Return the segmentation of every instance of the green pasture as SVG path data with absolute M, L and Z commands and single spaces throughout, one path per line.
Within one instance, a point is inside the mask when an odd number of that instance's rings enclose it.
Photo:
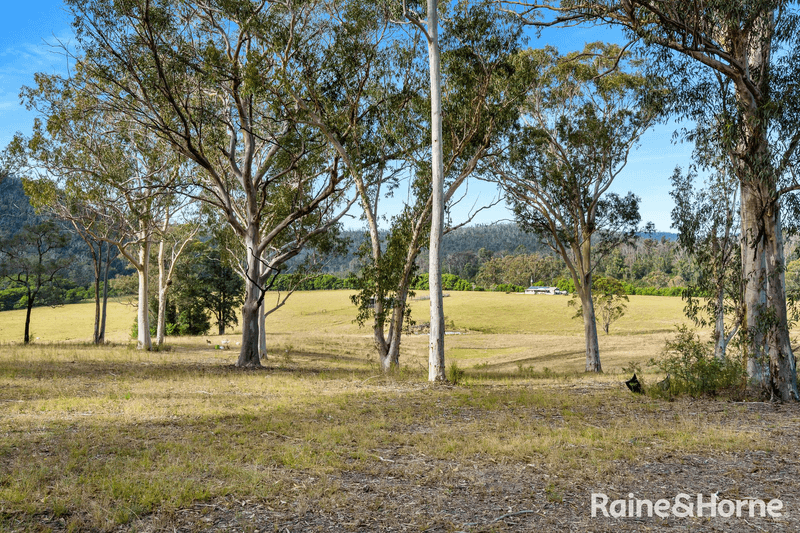
M 451 292 L 444 300 L 446 320 L 451 333 L 446 339 L 449 361 L 455 361 L 463 368 L 472 368 L 485 372 L 523 367 L 538 371 L 546 369 L 563 372 L 582 372 L 584 363 L 583 325 L 581 319 L 574 319 L 575 310 L 567 296 L 531 295 L 484 292 Z M 367 361 L 375 357 L 369 327 L 360 328 L 354 321 L 355 309 L 350 301 L 351 291 L 307 291 L 293 294 L 285 305 L 267 318 L 268 346 L 271 356 L 281 356 L 289 352 L 303 352 L 327 357 L 348 356 Z M 601 359 L 606 371 L 618 369 L 633 360 L 644 362 L 657 355 L 676 324 L 685 322 L 681 298 L 645 296 L 631 296 L 626 315 L 612 325 L 609 336 L 600 332 Z M 43 307 L 33 309 L 31 325 L 32 337 L 37 344 L 69 342 L 88 342 L 91 338 L 94 313 L 94 303 L 82 303 L 56 308 Z M 106 339 L 111 343 L 131 343 L 130 332 L 137 312 L 126 298 L 109 303 Z M 0 313 L 0 343 L 12 343 L 21 341 L 24 322 L 24 310 Z M 415 367 L 426 366 L 427 336 L 409 334 L 404 338 L 403 363 Z M 227 353 L 232 363 L 240 329 L 236 329 L 223 337 L 212 335 L 195 338 L 168 338 L 168 344 L 186 346 L 206 344 L 206 339 L 216 345 L 227 337 L 233 350 Z M 418 323 L 428 322 L 428 300 L 416 299 L 411 301 L 412 319 Z M 278 296 L 268 294 L 267 301 Z

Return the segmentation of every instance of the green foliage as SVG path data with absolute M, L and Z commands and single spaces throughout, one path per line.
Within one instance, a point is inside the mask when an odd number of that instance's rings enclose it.
M 717 170 L 707 178 L 706 188 L 698 191 L 693 184 L 697 178 L 696 169 L 691 169 L 684 175 L 680 168 L 676 168 L 671 178 L 673 189 L 670 193 L 676 204 L 672 212 L 673 226 L 679 230 L 679 242 L 684 250 L 696 260 L 698 273 L 697 281 L 689 286 L 682 296 L 686 303 L 684 313 L 699 327 L 714 326 L 716 336 L 722 343 L 723 348 L 744 322 L 742 260 L 740 240 L 738 231 L 740 206 L 738 200 L 739 186 L 732 171 L 726 170 L 729 163 L 724 157 L 696 150 L 694 157 Z
M 61 274 L 69 265 L 72 259 L 59 254 L 69 244 L 69 237 L 53 220 L 45 220 L 39 223 L 23 226 L 19 232 L 7 238 L 0 239 L 0 277 L 4 278 L 14 286 L 25 288 L 25 295 L 14 305 L 21 305 L 28 309 L 23 342 L 29 343 L 29 333 L 30 311 L 37 303 L 47 305 L 58 305 L 63 303 L 65 281 Z
M 600 276 L 596 276 L 592 278 L 592 299 L 596 317 L 598 317 L 605 333 L 609 333 L 610 324 L 623 316 L 627 308 L 626 304 L 629 300 L 626 294 L 624 285 L 618 280 L 611 278 L 607 278 Z M 577 319 L 583 317 L 583 312 L 582 305 L 578 302 L 574 292 L 573 297 L 568 304 L 577 307 L 576 314 L 572 317 Z
M 555 250 L 583 276 L 588 274 L 588 257 L 578 258 L 590 252 L 584 245 L 590 239 L 596 256 L 601 257 L 620 245 L 633 240 L 640 220 L 637 197 L 631 193 L 623 196 L 606 191 L 625 164 L 629 153 L 639 138 L 658 119 L 661 109 L 657 104 L 658 80 L 644 76 L 637 58 L 613 45 L 592 42 L 582 51 L 561 56 L 553 47 L 537 50 L 528 50 L 518 55 L 517 66 L 530 91 L 523 110 L 531 118 L 510 137 L 508 161 L 499 161 L 497 166 L 503 186 L 518 223 L 526 230 L 537 234 Z
M 295 274 L 278 274 L 270 290 L 275 291 L 304 290 L 327 290 L 358 289 L 358 282 L 353 274 L 343 278 L 330 274 L 321 274 L 304 277 L 306 279 L 299 279 Z
M 414 295 L 410 290 L 416 288 L 414 281 L 417 266 L 414 260 L 419 251 L 419 233 L 415 231 L 418 217 L 422 216 L 423 207 L 422 195 L 418 193 L 415 207 L 407 205 L 403 211 L 392 219 L 392 229 L 382 246 L 382 252 L 376 257 L 370 241 L 366 241 L 360 249 L 361 269 L 354 281 L 359 292 L 350 299 L 358 308 L 357 322 L 362 325 L 373 317 L 376 325 L 381 329 L 388 319 L 392 321 L 396 320 L 394 310 L 398 308 L 405 324 L 411 321 L 411 309 L 407 305 L 407 298 Z
M 429 277 L 428 273 L 422 273 L 414 279 L 412 286 L 413 289 L 418 290 L 429 290 Z
M 555 284 L 556 288 L 561 291 L 564 291 L 570 294 L 575 294 L 575 286 L 574 281 L 570 278 L 559 278 Z
M 244 282 L 238 273 L 224 261 L 219 249 L 208 242 L 194 242 L 188 247 L 175 271 L 175 282 L 171 290 L 170 302 L 175 309 L 172 313 L 172 320 L 167 320 L 168 324 L 173 324 L 172 328 L 178 335 L 197 335 L 206 333 L 210 328 L 209 313 L 213 316 L 220 334 L 224 333 L 225 329 L 238 324 L 238 312 L 243 303 Z
M 678 395 L 685 394 L 695 397 L 703 395 L 715 395 L 727 391 L 743 389 L 746 383 L 746 368 L 738 358 L 729 358 L 722 360 L 714 357 L 712 347 L 706 342 L 702 342 L 696 334 L 686 326 L 678 326 L 677 334 L 675 338 L 666 342 L 662 355 L 658 360 L 650 360 L 650 364 L 657 367 L 669 377 L 669 393 Z
M 666 296 L 681 297 L 687 289 L 684 287 L 667 287 L 663 288 L 644 286 L 638 286 L 627 282 L 623 282 L 624 293 L 630 295 L 659 296 Z
M 17 309 L 22 307 L 21 303 L 26 296 L 26 289 L 23 287 L 10 287 L 0 291 L 0 310 L 4 311 L 13 309 Z
M 628 297 L 624 293 L 624 288 L 620 281 L 610 278 L 598 277 L 593 279 L 593 290 L 592 294 L 595 305 L 595 311 L 600 319 L 601 324 L 605 333 L 609 333 L 610 324 L 622 317 L 627 309 L 625 302 L 629 301 Z
M 517 253 L 491 257 L 480 265 L 480 269 L 476 277 L 476 282 L 487 288 L 499 284 L 509 284 L 519 286 L 528 286 L 533 279 L 546 285 L 551 285 L 557 278 L 561 277 L 565 266 L 562 260 L 551 254 L 528 253 Z
M 464 382 L 465 374 L 465 370 L 461 369 L 456 362 L 457 361 L 452 361 L 448 367 L 447 376 L 448 380 L 451 384 L 456 385 L 460 384 Z
M 510 284 L 499 284 L 492 287 L 491 290 L 495 292 L 524 292 L 526 287 Z
M 469 282 L 460 278 L 456 275 L 452 274 L 442 274 L 442 287 L 444 290 L 463 291 L 472 291 L 472 283 Z

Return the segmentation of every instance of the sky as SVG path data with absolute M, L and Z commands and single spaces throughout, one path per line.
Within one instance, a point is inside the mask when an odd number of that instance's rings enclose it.
M 67 59 L 58 50 L 58 42 L 69 42 L 72 35 L 71 18 L 66 12 L 61 0 L 29 0 L 25 2 L 8 2 L 0 19 L 0 149 L 9 143 L 15 132 L 30 133 L 35 115 L 20 104 L 19 93 L 22 86 L 32 86 L 35 72 L 66 74 L 68 67 Z M 676 165 L 686 168 L 690 164 L 691 145 L 672 143 L 672 134 L 677 126 L 669 124 L 656 126 L 645 134 L 638 149 L 630 155 L 628 164 L 612 186 L 612 192 L 624 194 L 630 191 L 641 198 L 640 211 L 643 222 L 653 222 L 658 231 L 671 231 L 670 213 L 674 205 L 669 194 L 669 179 Z M 568 28 L 547 30 L 539 40 L 532 40 L 529 45 L 537 48 L 549 43 L 563 51 L 582 49 L 585 43 L 601 40 L 619 41 L 619 34 L 606 28 Z M 497 197 L 497 191 L 490 185 L 473 181 L 468 184 L 467 196 L 451 213 L 453 223 L 458 224 L 465 220 L 472 205 L 484 205 Z M 481 212 L 473 219 L 472 224 L 488 224 L 498 221 L 510 221 L 512 216 L 502 203 Z M 357 218 L 352 218 L 344 224 L 352 228 L 357 227 Z

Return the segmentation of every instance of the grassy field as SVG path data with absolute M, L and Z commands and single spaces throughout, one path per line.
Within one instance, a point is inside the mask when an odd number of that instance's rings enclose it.
M 241 371 L 232 367 L 237 353 L 212 347 L 226 337 L 234 344 L 237 336 L 169 339 L 170 350 L 145 353 L 128 345 L 134 310 L 117 303 L 110 309 L 109 338 L 120 344 L 97 347 L 81 344 L 91 333 L 92 305 L 80 304 L 58 309 L 34 309 L 34 345 L 11 344 L 21 336 L 19 312 L 0 314 L 0 530 L 19 531 L 391 531 L 634 531 L 647 530 L 790 531 L 800 526 L 800 473 L 795 452 L 800 416 L 797 406 L 693 400 L 661 401 L 627 392 L 619 367 L 656 356 L 676 323 L 682 322 L 680 298 L 631 297 L 628 314 L 600 338 L 604 376 L 583 375 L 582 328 L 563 297 L 453 292 L 444 302 L 450 330 L 461 334 L 447 337 L 448 358 L 466 372 L 458 385 L 434 386 L 425 382 L 427 337 L 415 334 L 406 338 L 401 371 L 386 377 L 378 373 L 369 333 L 352 322 L 353 308 L 345 291 L 301 293 L 268 319 L 270 356 L 263 371 Z M 619 519 L 590 517 L 589 496 L 598 490 L 618 499 L 633 493 L 642 498 L 672 497 L 682 492 L 782 500 L 790 511 L 782 519 Z M 413 314 L 424 322 L 427 301 L 414 301 Z
M 548 369 L 560 372 L 582 372 L 585 360 L 582 321 L 573 319 L 574 308 L 567 306 L 568 297 L 540 295 L 535 296 L 499 293 L 453 292 L 445 300 L 445 311 L 449 330 L 460 334 L 447 337 L 448 358 L 465 368 L 478 367 L 486 372 L 516 370 L 520 365 L 538 370 Z M 286 305 L 267 319 L 269 349 L 279 355 L 286 351 L 354 356 L 366 361 L 374 357 L 369 328 L 359 328 L 354 321 L 354 306 L 349 302 L 350 291 L 315 291 L 294 294 Z M 614 371 L 634 360 L 644 362 L 657 355 L 676 324 L 684 323 L 680 298 L 632 296 L 627 314 L 612 326 L 610 335 L 600 334 L 601 356 L 605 370 Z M 35 308 L 32 315 L 31 338 L 38 344 L 65 342 L 88 342 L 91 338 L 94 310 L 94 303 L 83 303 L 57 308 Z M 110 302 L 108 314 L 107 341 L 118 344 L 131 343 L 130 333 L 136 311 L 125 299 Z M 20 342 L 24 327 L 24 310 L 0 313 L 0 343 Z M 427 336 L 410 335 L 405 338 L 404 361 L 411 366 L 427 365 Z M 209 340 L 216 343 L 227 336 L 233 345 L 240 332 L 238 328 L 226 336 L 168 339 L 170 344 L 189 346 Z M 411 303 L 412 317 L 419 322 L 428 322 L 428 300 L 416 300 Z

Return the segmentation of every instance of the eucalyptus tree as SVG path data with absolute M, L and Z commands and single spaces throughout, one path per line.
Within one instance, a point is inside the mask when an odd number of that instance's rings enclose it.
M 107 313 L 108 289 L 108 279 L 110 264 L 119 255 L 116 247 L 108 242 L 108 236 L 115 230 L 103 224 L 102 236 L 98 234 L 97 214 L 73 199 L 68 198 L 50 181 L 33 180 L 26 178 L 22 182 L 30 203 L 38 210 L 45 210 L 54 217 L 69 222 L 75 232 L 87 246 L 92 259 L 94 280 L 95 314 L 93 340 L 95 344 L 105 343 L 105 329 Z M 23 137 L 18 133 L 5 151 L 9 159 L 13 159 L 17 166 L 26 165 L 29 154 Z M 40 128 L 41 123 L 37 123 L 35 127 Z M 101 284 L 103 288 L 101 297 Z
M 0 151 L 0 184 L 7 177 L 12 173 L 12 168 L 11 164 L 9 160 L 10 158 L 8 155 L 7 149 L 2 150 L 4 151 Z
M 56 218 L 69 222 L 75 232 L 85 243 L 92 259 L 94 283 L 95 316 L 92 339 L 94 344 L 104 344 L 106 327 L 109 289 L 109 273 L 112 262 L 119 256 L 119 250 L 115 244 L 119 239 L 116 226 L 108 224 L 111 213 L 100 205 L 101 212 L 95 212 L 91 206 L 84 204 L 73 198 L 69 198 L 51 182 L 46 183 L 41 180 L 25 180 L 26 193 L 38 210 L 45 210 Z
M 714 355 L 720 361 L 726 358 L 727 347 L 741 327 L 744 318 L 742 304 L 741 252 L 737 227 L 739 222 L 738 186 L 734 179 L 724 167 L 718 169 L 708 177 L 705 189 L 696 190 L 694 185 L 698 178 L 696 168 L 691 168 L 684 174 L 680 168 L 676 168 L 671 179 L 673 187 L 671 194 L 676 204 L 672 212 L 672 227 L 679 231 L 678 241 L 694 258 L 699 272 L 698 281 L 687 289 L 685 312 L 697 325 L 703 327 L 714 324 Z
M 800 49 L 797 29 L 800 16 L 796 2 L 783 0 L 722 0 L 714 2 L 642 0 L 579 0 L 555 1 L 515 3 L 513 10 L 526 16 L 539 9 L 555 14 L 544 23 L 549 25 L 603 22 L 622 27 L 627 35 L 649 47 L 658 72 L 669 76 L 674 82 L 673 111 L 683 118 L 693 119 L 720 139 L 739 183 L 741 204 L 742 274 L 745 287 L 745 324 L 747 333 L 748 371 L 754 380 L 763 381 L 772 393 L 784 401 L 800 399 L 798 395 L 795 358 L 790 342 L 785 290 L 782 281 L 784 266 L 780 210 L 797 201 L 790 194 L 800 188 L 797 178 L 798 149 L 800 141 L 797 119 L 800 114 L 800 88 L 796 82 L 800 75 Z M 769 361 L 769 377 L 760 375 L 762 359 Z M 720 84 L 724 87 L 726 98 L 720 98 Z
M 442 99 L 441 58 L 439 38 L 439 0 L 427 0 L 425 23 L 422 18 L 407 1 L 402 0 L 403 17 L 417 28 L 426 40 L 428 49 L 430 90 L 431 158 L 430 168 L 431 178 L 431 203 L 429 253 L 430 328 L 429 333 L 429 381 L 446 381 L 444 342 L 445 331 L 442 288 L 441 283 L 441 249 L 444 227 L 444 161 L 442 127 Z
M 373 337 L 384 372 L 398 365 L 403 325 L 409 316 L 407 300 L 425 233 L 430 230 L 434 199 L 431 168 L 432 144 L 423 140 L 432 135 L 430 101 L 426 98 L 418 48 L 419 30 L 412 25 L 409 38 L 397 46 L 389 59 L 396 88 L 387 94 L 385 109 L 376 121 L 379 157 L 368 172 L 353 172 L 370 241 L 362 250 L 363 265 L 359 278 L 360 291 L 352 299 L 359 309 L 358 322 L 372 321 Z M 439 43 L 441 76 L 447 90 L 443 93 L 441 135 L 445 208 L 455 200 L 458 189 L 475 172 L 496 138 L 513 123 L 516 113 L 513 71 L 510 60 L 521 40 L 521 27 L 485 4 L 461 3 L 442 24 L 443 35 Z M 384 194 L 396 196 L 403 179 L 409 192 L 401 211 L 389 221 L 390 230 L 384 241 L 381 237 L 380 215 Z M 429 363 L 429 380 L 444 379 L 444 363 L 435 355 Z M 432 327 L 433 344 L 437 334 Z M 454 229 L 451 224 L 444 232 Z
M 554 48 L 525 51 L 518 56 L 518 68 L 530 77 L 531 89 L 521 108 L 520 130 L 509 137 L 506 156 L 496 159 L 495 167 L 518 223 L 525 229 L 539 235 L 566 263 L 581 302 L 586 346 L 586 372 L 601 372 L 596 320 L 592 290 L 592 278 L 598 259 L 620 245 L 633 239 L 640 219 L 638 207 L 639 199 L 631 193 L 625 196 L 609 192 L 609 188 L 626 165 L 629 155 L 642 135 L 660 116 L 658 81 L 645 77 L 637 60 L 615 46 L 596 43 L 585 46 L 585 50 L 561 56 Z
M 181 204 L 169 204 L 165 205 L 161 218 L 158 222 L 156 239 L 158 244 L 157 257 L 158 276 L 156 289 L 158 302 L 156 324 L 156 344 L 161 347 L 166 341 L 166 317 L 167 297 L 179 259 L 189 243 L 193 241 L 200 228 L 199 223 L 188 218 L 185 213 L 191 206 L 185 202 Z M 176 215 L 183 215 L 183 223 L 176 223 Z
M 195 197 L 219 209 L 246 249 L 246 282 L 241 349 L 237 366 L 260 366 L 258 312 L 268 284 L 285 262 L 299 253 L 305 245 L 337 224 L 349 205 L 342 200 L 348 186 L 337 157 L 316 129 L 297 120 L 298 107 L 288 90 L 288 83 L 303 79 L 296 60 L 329 21 L 320 13 L 320 3 L 225 1 L 157 1 L 137 0 L 121 3 L 104 0 L 90 3 L 68 0 L 68 6 L 76 16 L 76 47 L 79 65 L 95 83 L 94 90 L 98 103 L 124 115 L 197 166 Z
M 104 242 L 118 250 L 138 272 L 139 281 L 137 321 L 139 349 L 150 350 L 152 345 L 148 307 L 151 246 L 158 237 L 160 227 L 169 227 L 170 207 L 175 201 L 171 188 L 176 187 L 185 170 L 185 163 L 176 155 L 164 150 L 164 145 L 126 117 L 102 108 L 85 94 L 89 85 L 80 67 L 71 78 L 42 74 L 35 75 L 36 86 L 23 88 L 22 95 L 27 106 L 39 114 L 30 137 L 16 136 L 10 148 L 30 176 L 25 188 L 35 204 L 80 228 L 80 233 L 95 242 Z M 101 338 L 96 326 L 96 343 Z

